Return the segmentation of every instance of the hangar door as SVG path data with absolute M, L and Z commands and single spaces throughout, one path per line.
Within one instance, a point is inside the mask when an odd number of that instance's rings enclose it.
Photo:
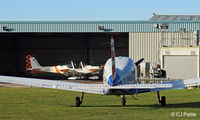
M 26 76 L 26 55 L 30 54 L 36 57 L 37 60 L 41 66 L 49 66 L 69 64 L 71 60 L 79 67 L 80 60 L 81 61 L 86 64 L 101 65 L 105 64 L 106 60 L 110 58 L 110 44 L 109 44 L 112 34 L 115 38 L 116 56 L 128 56 L 128 33 L 0 33 L 0 74 L 3 75 L 15 75 Z
M 163 64 L 165 71 L 166 69 L 167 74 L 167 78 L 174 79 L 183 79 L 196 78 L 198 77 L 197 70 L 198 69 L 197 66 L 197 60 L 198 60 L 196 55 L 192 56 L 176 55 L 172 55 L 174 56 L 164 56 L 163 60 L 164 60 L 163 62 L 164 66 Z

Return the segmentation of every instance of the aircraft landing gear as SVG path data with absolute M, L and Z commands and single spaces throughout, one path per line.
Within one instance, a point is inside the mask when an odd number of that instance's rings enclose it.
M 125 106 L 126 104 L 126 99 L 124 94 L 121 99 L 122 106 Z
M 83 92 L 80 100 L 80 97 L 76 97 L 75 101 L 76 99 L 75 103 L 76 108 L 77 107 L 81 107 L 79 106 L 83 103 L 84 93 L 85 92 Z
M 163 96 L 161 98 L 160 100 L 160 94 L 158 90 L 157 92 L 158 101 L 161 105 L 162 106 L 166 106 L 166 98 L 167 97 Z

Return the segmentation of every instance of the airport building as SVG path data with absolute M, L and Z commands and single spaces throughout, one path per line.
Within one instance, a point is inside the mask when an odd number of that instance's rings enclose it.
M 169 16 L 165 18 L 164 16 L 155 15 L 148 21 L 1 21 L 0 24 L 0 67 L 0 74 L 13 75 L 23 75 L 25 71 L 25 58 L 27 54 L 31 54 L 35 56 L 41 65 L 56 65 L 69 63 L 72 60 L 77 63 L 81 61 L 87 64 L 98 65 L 105 64 L 106 60 L 110 57 L 110 47 L 109 42 L 112 34 L 113 36 L 114 34 L 116 51 L 117 56 L 127 56 L 131 57 L 136 61 L 141 58 L 145 58 L 145 62 L 149 62 L 154 66 L 160 63 L 162 67 L 172 71 L 168 77 L 173 78 L 192 78 L 200 76 L 199 51 L 200 40 L 199 35 L 200 25 L 199 16 L 181 16 L 182 18 L 176 16 L 177 20 L 172 16 L 168 21 Z M 181 70 L 193 71 L 190 74 L 183 77 L 172 75 L 178 71 Z M 180 69 L 175 66 L 177 62 Z

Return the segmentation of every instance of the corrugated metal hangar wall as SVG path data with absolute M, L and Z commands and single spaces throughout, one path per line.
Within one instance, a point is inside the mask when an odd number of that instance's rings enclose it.
M 196 35 L 200 34 L 195 32 L 162 32 L 164 33 L 158 32 L 142 32 L 144 33 L 138 32 L 133 32 L 129 33 L 129 56 L 136 60 L 136 61 L 144 57 L 146 62 L 150 62 L 155 66 L 156 64 L 160 64 L 160 51 L 161 47 L 186 47 L 197 46 L 197 42 L 199 41 L 199 37 Z

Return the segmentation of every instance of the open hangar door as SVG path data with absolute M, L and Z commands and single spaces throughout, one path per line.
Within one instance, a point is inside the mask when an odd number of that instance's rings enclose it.
M 0 63 L 0 75 L 9 75 L 24 76 L 25 70 L 25 58 L 27 54 L 32 54 L 37 59 L 41 66 L 49 66 L 65 64 L 70 63 L 71 60 L 78 64 L 81 61 L 86 64 L 99 65 L 103 65 L 110 56 L 110 47 L 109 43 L 112 34 L 115 38 L 116 56 L 128 56 L 128 33 L 0 33 L 0 50 L 1 48 L 0 55 L 1 56 Z
M 86 39 L 88 43 L 87 45 L 88 50 L 87 51 L 87 61 L 85 61 L 89 64 L 96 65 L 101 65 L 105 64 L 105 63 L 110 57 L 110 43 L 111 37 L 113 34 L 115 42 L 115 46 L 116 56 L 124 56 L 128 57 L 128 42 L 129 36 L 128 38 L 128 33 L 113 33 L 108 34 L 104 33 L 105 34 L 97 34 L 89 35 L 88 39 Z

